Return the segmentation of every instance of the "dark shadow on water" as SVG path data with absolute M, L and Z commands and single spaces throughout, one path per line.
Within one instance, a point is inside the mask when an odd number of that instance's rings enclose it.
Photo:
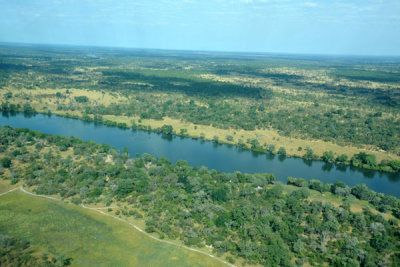
M 23 112 L 24 119 L 25 118 L 31 118 L 36 116 L 36 113 L 28 112 Z
M 266 159 L 268 160 L 272 160 L 270 161 L 274 160 L 274 159 L 276 155 L 274 153 L 268 152 L 266 155 Z
M 238 153 L 242 153 L 250 151 L 247 149 L 243 149 L 245 148 L 239 146 L 239 148 L 238 146 L 236 150 Z
M 322 167 L 321 169 L 325 172 L 329 172 L 333 169 L 334 165 L 333 163 L 328 163 L 326 162 Z
M 212 140 L 213 148 L 216 148 L 222 146 L 223 144 L 213 141 Z
M 372 179 L 378 172 L 374 170 L 365 169 L 357 167 L 350 165 L 349 166 L 350 171 L 357 173 L 355 172 L 363 173 L 361 174 L 365 177 L 364 178 Z
M 391 181 L 393 182 L 397 182 L 400 181 L 400 173 L 388 173 L 386 174 L 380 173 L 380 177 L 385 176 Z
M 2 116 L 8 118 L 9 118 L 10 114 L 10 113 L 6 111 L 2 111 Z
M 95 128 L 99 128 L 103 126 L 103 123 L 95 121 L 93 123 L 95 127 Z
M 279 154 L 278 156 L 278 160 L 281 162 L 283 162 L 286 158 L 286 156 L 284 155 Z
M 264 153 L 259 152 L 251 150 L 251 153 L 254 158 L 256 158 L 264 154 Z
M 167 142 L 172 142 L 173 138 L 173 136 L 169 134 L 161 134 L 161 138 L 164 140 L 169 141 Z
M 346 171 L 348 167 L 346 165 L 342 164 L 338 163 L 340 164 L 336 164 L 336 168 L 334 168 L 338 171 L 342 172 L 346 172 Z
M 312 166 L 313 162 L 314 161 L 310 160 L 302 159 L 303 163 L 310 167 Z
M 359 169 L 366 178 L 373 178 L 375 176 L 376 172 L 376 171 L 373 170 Z

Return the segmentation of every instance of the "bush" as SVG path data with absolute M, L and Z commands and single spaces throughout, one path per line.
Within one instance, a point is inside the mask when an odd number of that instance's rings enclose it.
M 341 155 L 336 158 L 336 162 L 340 163 L 344 163 L 347 162 L 348 158 L 349 157 L 345 154 L 343 154 Z
M 324 188 L 323 187 L 323 183 L 321 181 L 312 179 L 312 180 L 309 181 L 309 188 L 317 191 L 322 192 Z
M 1 164 L 3 168 L 7 168 L 11 167 L 11 163 L 12 163 L 10 158 L 6 157 L 4 158 L 2 158 L 1 163 Z
M 334 161 L 334 153 L 331 151 L 327 151 L 323 153 L 322 160 L 329 163 L 333 163 Z
M 371 190 L 364 184 L 360 184 L 355 186 L 351 189 L 351 194 L 358 198 L 358 199 L 365 200 L 371 200 L 375 195 L 375 193 Z
M 278 155 L 279 154 L 282 156 L 286 156 L 286 149 L 284 147 L 280 147 L 278 151 Z
M 161 128 L 161 132 L 166 135 L 172 135 L 173 133 L 173 127 L 170 125 L 166 125 L 164 124 Z
M 83 103 L 84 103 L 88 102 L 88 98 L 85 96 L 78 96 L 74 97 L 76 102 Z
M 389 161 L 389 165 L 393 170 L 398 171 L 400 170 L 400 160 L 394 160 L 390 162 Z
M 300 187 L 307 187 L 308 185 L 307 181 L 306 180 L 302 178 L 298 178 L 288 177 L 288 180 L 287 184 L 294 185 Z

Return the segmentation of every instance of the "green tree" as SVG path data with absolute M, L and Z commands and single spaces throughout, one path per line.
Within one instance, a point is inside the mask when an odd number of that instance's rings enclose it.
M 166 135 L 172 135 L 173 133 L 173 127 L 170 125 L 163 125 L 161 128 L 162 133 Z
M 278 151 L 278 154 L 282 156 L 286 156 L 286 149 L 284 147 L 280 147 Z
M 88 98 L 85 96 L 78 96 L 74 97 L 75 101 L 79 103 L 84 103 L 88 102 Z
M 342 154 L 336 158 L 336 162 L 341 163 L 346 163 L 348 159 L 348 156 L 346 154 Z
M 6 157 L 4 157 L 3 159 L 2 157 L 1 163 L 4 168 L 8 168 L 10 167 L 12 162 L 10 158 Z
M 351 194 L 355 196 L 360 199 L 365 200 L 371 200 L 375 195 L 376 194 L 371 190 L 364 184 L 360 184 L 355 186 L 351 189 Z
M 398 171 L 400 170 L 400 160 L 394 160 L 389 162 L 389 166 L 392 167 L 393 170 Z
M 307 147 L 306 150 L 306 152 L 304 156 L 304 159 L 309 160 L 314 160 L 316 159 L 316 155 L 314 154 L 312 149 L 309 147 Z
M 334 153 L 331 151 L 327 151 L 325 152 L 324 152 L 322 157 L 323 161 L 330 163 L 333 163 L 334 161 Z

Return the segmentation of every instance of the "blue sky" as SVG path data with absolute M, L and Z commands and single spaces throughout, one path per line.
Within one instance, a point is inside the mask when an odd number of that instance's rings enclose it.
M 17 42 L 107 46 L 146 48 L 227 51 L 329 54 L 400 55 L 400 0 L 309 0 L 305 1 L 287 0 L 186 0 L 179 1 L 163 0 L 7 0 L 0 0 L 0 42 Z

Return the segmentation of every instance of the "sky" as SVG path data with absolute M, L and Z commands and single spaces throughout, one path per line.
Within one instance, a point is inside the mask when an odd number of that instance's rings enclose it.
M 10 42 L 77 45 L 192 50 L 284 53 L 307 54 L 376 55 L 400 55 L 400 0 L 207 0 L 24 0 L 0 0 L 0 42 Z

